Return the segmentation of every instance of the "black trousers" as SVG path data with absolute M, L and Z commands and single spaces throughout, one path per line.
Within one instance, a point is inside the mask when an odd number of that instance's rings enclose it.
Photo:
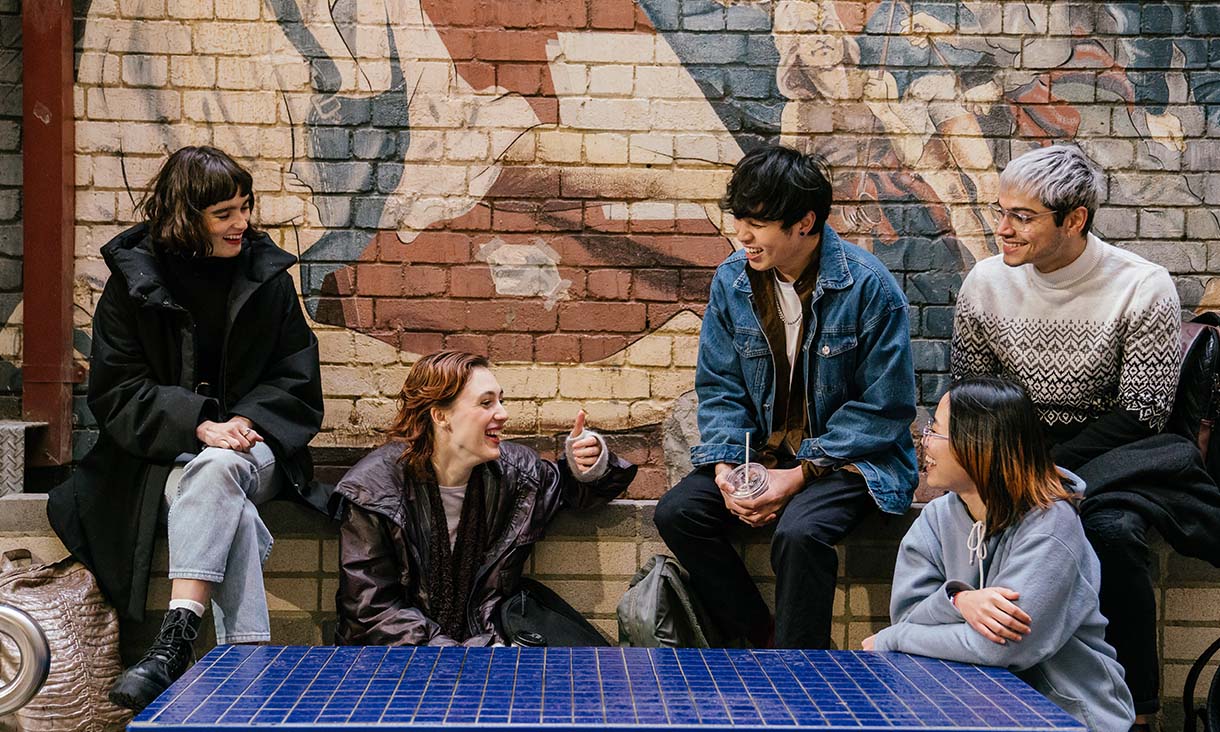
M 834 593 L 838 571 L 838 557 L 834 546 L 876 508 L 862 476 L 851 471 L 838 471 L 811 482 L 787 504 L 776 522 L 771 545 L 771 564 L 776 576 L 775 644 L 779 648 L 829 649 Z M 690 473 L 659 500 L 654 520 L 664 541 L 689 573 L 692 588 L 725 635 L 760 642 L 770 625 L 770 612 L 731 541 L 730 530 L 746 526 L 726 508 L 721 492 L 715 483 L 712 465 Z
M 1116 650 L 1118 660 L 1124 669 L 1126 682 L 1132 694 L 1136 714 L 1150 714 L 1159 710 L 1159 666 L 1157 650 L 1156 605 L 1150 552 L 1147 537 L 1149 524 L 1141 515 L 1124 509 L 1108 508 L 1082 514 L 1082 522 L 1087 536 L 1099 558 L 1101 570 L 1100 609 L 1107 619 L 1106 640 Z

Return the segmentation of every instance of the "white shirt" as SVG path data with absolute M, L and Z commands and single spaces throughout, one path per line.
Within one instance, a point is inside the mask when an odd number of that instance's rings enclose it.
M 802 304 L 794 284 L 786 282 L 776 276 L 777 293 L 781 307 L 779 314 L 785 328 L 786 353 L 789 364 L 790 387 L 794 377 L 796 355 L 799 347 L 799 340 L 803 317 L 797 317 L 802 311 Z M 791 325 L 789 320 L 795 320 Z
M 445 514 L 451 549 L 455 547 L 458 526 L 460 522 L 467 484 L 459 486 L 438 486 Z

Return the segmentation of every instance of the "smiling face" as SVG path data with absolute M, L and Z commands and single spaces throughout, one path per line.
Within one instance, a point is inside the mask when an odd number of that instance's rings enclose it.
M 252 195 L 240 192 L 232 198 L 215 204 L 206 208 L 203 213 L 204 224 L 208 232 L 212 256 L 226 258 L 237 256 L 240 252 L 242 236 L 248 227 L 252 206 Z
M 435 460 L 471 468 L 476 465 L 498 459 L 500 455 L 501 433 L 509 415 L 502 401 L 503 391 L 491 371 L 482 367 L 472 369 L 464 387 L 448 407 L 435 407 L 433 413 L 434 432 L 436 444 Z
M 816 251 L 821 237 L 803 235 L 813 227 L 814 215 L 812 211 L 792 226 L 785 229 L 780 221 L 767 221 L 748 217 L 736 219 L 735 224 L 736 240 L 744 247 L 749 267 L 759 271 L 766 271 L 774 268 L 785 281 L 792 282 L 802 273 Z
M 959 461 L 948 438 L 950 419 L 950 399 L 947 393 L 939 401 L 931 427 L 933 433 L 922 436 L 923 460 L 922 468 L 928 487 L 938 490 L 945 490 L 960 494 L 972 494 L 977 492 L 977 487 Z
M 1085 237 L 1082 232 L 1087 213 L 1083 207 L 1068 213 L 1062 224 L 1056 224 L 1055 215 L 1038 215 L 1048 213 L 1048 209 L 1037 197 L 1002 184 L 999 196 L 999 205 L 1008 211 L 1035 216 L 1024 225 L 1015 222 L 1012 216 L 1006 216 L 996 223 L 995 234 L 999 240 L 1004 263 L 1010 267 L 1032 264 L 1042 273 L 1052 272 L 1071 263 L 1084 251 Z

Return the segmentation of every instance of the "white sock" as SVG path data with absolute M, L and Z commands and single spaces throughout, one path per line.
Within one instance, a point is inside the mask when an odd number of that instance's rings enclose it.
M 169 610 L 183 608 L 189 610 L 202 619 L 205 612 L 205 605 L 189 599 L 172 599 L 169 604 Z

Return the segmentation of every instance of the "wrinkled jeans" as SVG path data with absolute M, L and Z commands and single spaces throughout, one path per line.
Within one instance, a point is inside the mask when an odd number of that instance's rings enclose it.
M 274 542 L 256 507 L 275 496 L 278 486 L 273 453 L 265 443 L 256 443 L 248 453 L 206 446 L 198 455 L 181 454 L 166 483 L 165 494 L 168 510 L 169 579 L 198 579 L 213 583 L 212 607 L 218 644 L 270 641 L 270 624 L 262 568 Z

